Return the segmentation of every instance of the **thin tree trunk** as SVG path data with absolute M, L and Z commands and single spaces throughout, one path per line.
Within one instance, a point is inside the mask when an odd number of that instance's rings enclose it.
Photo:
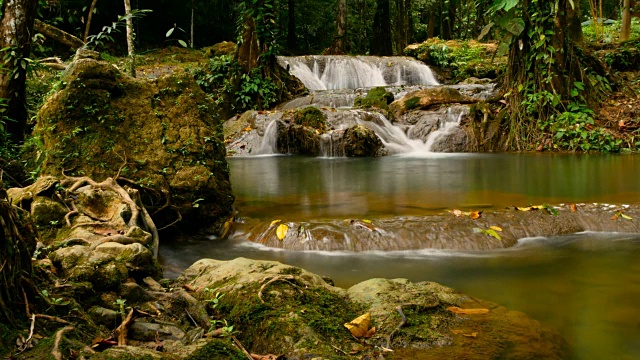
M 93 0 L 90 6 L 89 11 L 87 17 L 87 22 L 85 28 L 85 29 L 83 40 L 85 44 L 89 35 L 90 27 L 94 10 L 96 6 L 97 0 Z
M 134 37 L 133 20 L 130 15 L 131 15 L 131 5 L 130 0 L 124 0 L 125 12 L 125 16 L 128 16 L 126 23 L 126 35 L 128 51 L 129 61 L 130 61 L 129 66 L 128 72 L 130 76 L 134 77 L 136 76 L 135 63 L 135 52 Z
M 430 11 L 429 16 L 427 27 L 427 39 L 435 37 L 436 22 L 435 15 L 435 10 L 431 10 L 433 11 Z
M 3 114 L 14 121 L 9 121 L 5 124 L 5 128 L 11 136 L 12 140 L 18 143 L 24 139 L 27 120 L 26 97 L 26 71 L 28 63 L 26 59 L 30 55 L 31 45 L 31 36 L 35 19 L 37 0 L 3 0 L 2 5 L 2 17 L 0 21 L 0 49 L 9 49 L 13 52 L 4 52 L 0 64 L 0 98 L 7 99 L 7 109 Z
M 567 30 L 569 39 L 575 43 L 579 44 L 583 42 L 583 35 L 581 22 L 580 17 L 580 1 L 574 1 L 572 5 L 568 3 L 567 10 Z
M 190 39 L 190 47 L 193 48 L 194 48 L 194 15 L 195 7 L 194 0 L 192 0 L 191 3 L 191 20 Z
M 631 19 L 631 8 L 632 0 L 624 0 L 623 10 L 622 17 L 622 27 L 620 35 L 620 41 L 624 41 L 629 39 L 630 35 Z
M 64 31 L 58 28 L 48 24 L 36 19 L 34 23 L 34 30 L 42 34 L 46 37 L 69 47 L 74 50 L 79 48 L 83 46 L 84 42 L 80 39 L 75 36 Z

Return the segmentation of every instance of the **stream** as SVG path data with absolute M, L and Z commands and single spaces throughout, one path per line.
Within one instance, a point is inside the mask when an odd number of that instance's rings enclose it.
M 185 242 L 166 242 L 160 246 L 160 258 L 167 277 L 173 277 L 196 260 L 207 257 L 223 260 L 244 257 L 279 261 L 304 268 L 334 280 L 337 286 L 347 287 L 372 277 L 407 278 L 413 281 L 436 281 L 470 295 L 489 300 L 522 312 L 559 331 L 570 342 L 574 359 L 640 359 L 640 270 L 640 234 L 584 233 L 552 238 L 521 239 L 515 247 L 504 250 L 485 252 L 461 252 L 428 250 L 353 253 L 345 252 L 312 252 L 276 250 L 245 241 L 243 224 L 248 219 L 270 221 L 274 219 L 339 219 L 353 217 L 376 219 L 392 216 L 423 215 L 454 208 L 482 209 L 543 203 L 636 203 L 640 201 L 640 184 L 635 177 L 640 173 L 640 155 L 472 154 L 433 154 L 427 157 L 398 156 L 370 159 L 331 159 L 285 156 L 230 158 L 231 177 L 240 218 L 236 231 L 228 240 L 192 239 Z

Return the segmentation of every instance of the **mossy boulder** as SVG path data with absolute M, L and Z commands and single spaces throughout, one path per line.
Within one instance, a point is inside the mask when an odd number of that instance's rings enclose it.
M 354 126 L 347 129 L 344 134 L 342 140 L 344 144 L 344 152 L 347 157 L 373 157 L 381 155 L 381 152 L 384 146 L 374 131 L 361 124 Z
M 439 284 L 430 282 L 413 283 L 405 279 L 374 279 L 363 282 L 345 290 L 331 285 L 324 279 L 303 269 L 276 262 L 239 258 L 229 261 L 202 259 L 190 266 L 173 285 L 197 289 L 194 296 L 202 301 L 212 300 L 213 294 L 219 293 L 216 307 L 208 307 L 213 318 L 224 319 L 233 326 L 241 343 L 253 353 L 283 354 L 288 358 L 317 358 L 324 359 L 377 358 L 382 347 L 392 349 L 397 359 L 432 358 L 483 358 L 526 359 L 562 359 L 565 355 L 565 342 L 561 337 L 520 313 L 509 310 L 496 304 L 471 298 Z M 356 339 L 345 326 L 361 315 L 370 314 L 369 339 Z M 468 315 L 459 309 L 483 309 L 479 315 Z M 210 345 L 215 349 L 226 348 L 225 344 Z M 191 356 L 206 352 L 203 348 Z M 407 319 L 400 326 L 403 315 Z
M 413 91 L 405 95 L 400 99 L 393 102 L 390 107 L 397 119 L 407 111 L 419 109 L 426 109 L 434 105 L 453 104 L 455 103 L 466 104 L 478 102 L 478 100 L 462 93 L 458 90 L 452 87 L 442 86 Z
M 177 225 L 189 233 L 205 226 L 211 231 L 218 230 L 232 211 L 233 198 L 223 142 L 221 123 L 213 117 L 213 104 L 190 75 L 180 70 L 153 80 L 141 80 L 128 77 L 106 62 L 89 59 L 80 59 L 72 63 L 62 77 L 62 89 L 49 98 L 38 114 L 34 135 L 42 141 L 42 147 L 38 149 L 39 166 L 43 175 L 59 176 L 65 168 L 67 175 L 85 175 L 99 181 L 117 174 L 164 195 L 161 203 L 170 197 L 170 204 L 154 218 L 160 227 L 177 219 L 176 210 L 182 215 L 182 222 Z
M 232 42 L 224 41 L 203 49 L 205 56 L 209 58 L 217 56 L 230 55 L 234 54 L 237 49 L 237 45 Z
M 365 97 L 357 97 L 354 102 L 354 107 L 357 108 L 372 109 L 380 111 L 384 116 L 390 119 L 393 119 L 393 115 L 389 106 L 394 100 L 394 95 L 383 87 L 376 87 L 371 89 L 370 89 Z
M 318 108 L 314 106 L 309 106 L 296 110 L 293 119 L 295 123 L 302 126 L 309 127 L 323 131 L 326 127 L 327 118 L 322 111 Z
M 186 360 L 208 360 L 212 359 L 229 360 L 246 360 L 247 356 L 229 341 L 221 340 L 212 340 L 205 345 L 194 352 L 187 357 Z

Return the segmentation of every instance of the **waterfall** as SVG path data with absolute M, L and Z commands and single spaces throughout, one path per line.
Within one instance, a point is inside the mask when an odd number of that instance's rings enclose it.
M 282 66 L 289 69 L 290 73 L 299 78 L 309 90 L 346 89 L 353 89 L 366 87 L 385 86 L 394 84 L 405 85 L 438 85 L 436 78 L 429 67 L 414 59 L 407 57 L 343 56 L 303 56 L 299 57 L 279 57 L 278 60 Z
M 394 125 L 385 117 L 381 114 L 377 113 L 370 113 L 376 118 L 377 122 L 358 120 L 358 123 L 363 124 L 375 132 L 389 152 L 389 155 L 408 154 L 423 154 L 429 152 L 429 151 L 424 142 L 419 139 L 410 139 L 404 131 L 399 127 Z
M 278 121 L 273 119 L 267 126 L 262 137 L 260 145 L 253 151 L 253 155 L 270 155 L 278 153 L 277 148 L 277 143 Z
M 434 146 L 440 138 L 447 135 L 451 133 L 458 128 L 463 116 L 469 113 L 469 108 L 465 107 L 457 108 L 451 107 L 447 109 L 446 114 L 444 121 L 440 121 L 438 129 L 432 132 L 427 139 L 425 145 L 427 152 L 433 152 Z

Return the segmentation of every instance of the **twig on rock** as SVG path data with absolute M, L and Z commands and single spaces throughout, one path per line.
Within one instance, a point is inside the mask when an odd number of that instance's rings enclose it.
M 402 318 L 402 319 L 399 325 L 388 335 L 387 340 L 387 348 L 391 349 L 391 342 L 392 336 L 404 326 L 406 325 L 407 321 L 407 319 L 402 309 L 402 305 L 400 305 L 395 308 Z
M 232 336 L 232 338 L 235 344 L 245 355 L 249 360 L 253 360 L 253 358 L 249 352 L 246 349 L 235 336 Z

